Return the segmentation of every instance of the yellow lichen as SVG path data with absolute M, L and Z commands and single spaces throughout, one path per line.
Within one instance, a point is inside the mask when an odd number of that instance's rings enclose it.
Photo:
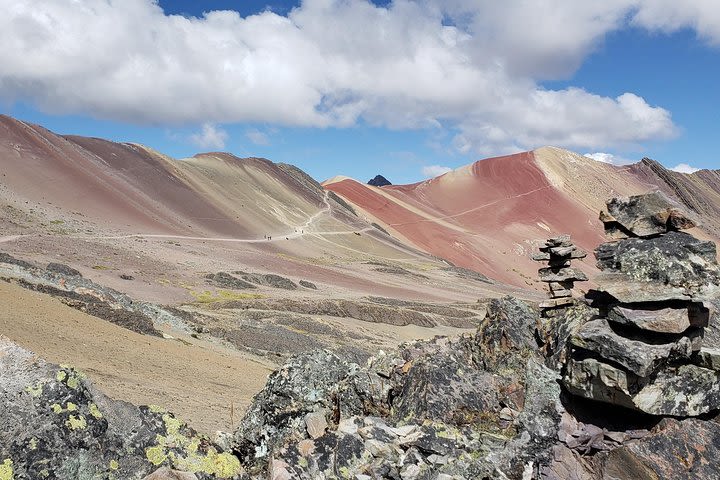
M 67 376 L 67 374 L 65 371 L 61 370 L 57 372 L 56 378 L 58 382 L 62 382 L 66 380 Z
M 162 417 L 165 424 L 166 430 L 169 436 L 177 435 L 179 433 L 180 429 L 183 425 L 182 421 L 174 417 L 171 414 L 167 413 L 162 416 Z
M 32 450 L 36 450 L 37 448 L 37 440 L 34 436 L 29 442 L 29 449 Z
M 69 388 L 73 389 L 77 389 L 79 385 L 80 379 L 80 378 L 79 374 L 73 374 L 68 378 L 67 383 L 66 383 Z
M 98 419 L 102 418 L 103 416 L 99 409 L 95 403 L 89 403 L 88 406 L 89 413 L 95 418 Z
M 76 415 L 70 415 L 68 419 L 65 423 L 66 426 L 72 430 L 85 429 L 87 426 L 86 418 L 82 415 L 74 416 Z
M 0 480 L 13 480 L 14 476 L 13 463 L 11 459 L 5 459 L 0 465 Z
M 71 412 L 77 410 L 77 405 L 71 402 L 67 402 L 66 405 L 66 409 Z
M 168 411 L 162 407 L 157 405 L 151 404 L 152 405 L 148 405 L 148 408 L 151 412 L 156 413 L 165 413 Z
M 220 453 L 212 457 L 213 470 L 205 473 L 213 474 L 221 478 L 230 478 L 240 473 L 242 468 L 239 459 L 234 455 L 227 453 Z
M 159 446 L 149 447 L 145 450 L 146 457 L 149 462 L 156 466 L 161 465 L 168 458 L 164 451 L 163 447 L 158 445 Z
M 56 404 L 52 404 L 51 407 L 50 407 L 55 414 L 59 414 L 63 412 L 63 409 L 59 404 L 55 403 Z
M 42 392 L 43 388 L 43 384 L 44 383 L 40 382 L 33 386 L 29 386 L 25 389 L 31 396 L 36 397 L 40 396 Z
M 109 461 L 109 469 L 114 471 L 119 469 L 119 464 L 117 460 L 113 459 Z

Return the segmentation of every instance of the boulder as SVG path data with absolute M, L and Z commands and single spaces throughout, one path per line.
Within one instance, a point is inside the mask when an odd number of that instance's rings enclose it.
M 704 327 L 708 325 L 709 317 L 709 309 L 699 302 L 680 307 L 668 307 L 662 308 L 664 304 L 650 306 L 639 304 L 637 310 L 633 304 L 622 306 L 618 305 L 613 307 L 608 314 L 608 319 L 613 322 L 626 325 L 631 325 L 640 329 L 652 332 L 679 334 L 684 332 L 691 327 Z
M 83 374 L 71 367 L 50 364 L 0 336 L 0 410 L 0 474 L 4 463 L 11 466 L 16 479 L 56 478 L 61 479 L 118 478 L 142 478 L 162 467 L 170 467 L 195 474 L 179 478 L 232 478 L 242 473 L 239 460 L 204 436 L 198 434 L 169 412 L 157 406 L 139 407 L 109 398 L 97 391 Z
M 588 279 L 585 273 L 575 268 L 570 267 L 566 268 L 559 268 L 547 267 L 539 270 L 540 280 L 544 282 L 554 282 L 577 281 L 587 281 Z
M 69 266 L 64 264 L 51 262 L 47 265 L 46 270 L 50 272 L 65 276 L 73 276 L 82 277 L 81 273 L 77 270 Z
M 639 237 L 646 237 L 673 231 L 691 228 L 696 226 L 696 222 L 680 210 L 679 205 L 672 201 L 660 191 L 649 194 L 634 196 L 627 198 L 614 198 L 607 202 L 607 209 L 610 216 L 606 220 L 617 222 L 627 231 Z
M 720 408 L 720 376 L 718 372 L 690 364 L 674 367 L 670 366 L 661 369 L 653 379 L 644 378 L 593 358 L 586 358 L 582 360 L 570 359 L 563 380 L 566 387 L 572 393 L 586 398 L 629 408 L 653 415 L 689 417 L 701 415 Z
M 586 322 L 570 340 L 571 345 L 594 353 L 605 359 L 609 360 L 618 364 L 641 377 L 647 377 L 664 364 L 677 360 L 683 360 L 688 361 L 694 351 L 699 349 L 690 337 L 684 336 L 674 339 L 663 339 L 666 343 L 660 343 L 660 339 L 653 343 L 648 343 L 640 339 L 635 339 L 620 335 L 614 331 L 607 319 L 602 318 Z M 693 338 L 697 338 L 697 332 Z
M 596 250 L 597 266 L 603 271 L 595 280 L 598 285 L 598 290 L 606 292 L 621 302 L 626 303 L 678 300 L 701 301 L 720 296 L 720 270 L 717 263 L 716 245 L 712 242 L 699 240 L 686 233 L 680 232 L 670 232 L 664 235 L 648 239 L 632 238 L 600 245 Z

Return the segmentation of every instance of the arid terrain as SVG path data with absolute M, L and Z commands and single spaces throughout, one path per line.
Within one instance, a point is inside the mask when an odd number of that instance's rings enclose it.
M 677 198 L 711 220 L 720 194 L 717 172 L 703 171 L 693 175 L 669 173 L 648 160 L 623 169 L 550 147 L 513 156 L 485 160 L 415 185 L 374 187 L 340 176 L 321 185 L 296 168 L 256 158 L 242 159 L 218 152 L 177 161 L 138 144 L 119 144 L 99 139 L 57 135 L 39 126 L 0 117 L 0 250 L 43 270 L 51 262 L 69 266 L 99 289 L 109 288 L 133 300 L 176 309 L 176 323 L 150 318 L 162 335 L 147 339 L 57 301 L 58 292 L 26 292 L 15 282 L 39 283 L 33 274 L 4 273 L 1 333 L 51 360 L 79 366 L 111 395 L 136 403 L 155 403 L 169 406 L 206 432 L 226 427 L 264 383 L 266 375 L 287 356 L 314 348 L 340 349 L 359 358 L 408 340 L 471 331 L 483 319 L 487 300 L 509 294 L 535 302 L 543 297 L 530 254 L 548 235 L 568 232 L 579 246 L 590 251 L 603 239 L 597 214 L 607 198 L 659 188 L 669 193 L 691 191 Z M 718 225 L 712 219 L 697 235 L 716 239 Z M 197 378 L 216 378 L 218 388 L 192 387 Z M 69 289 L 62 271 L 50 282 L 59 290 Z M 591 275 L 597 271 L 591 258 L 577 264 Z M 198 401 L 213 406 L 200 416 L 193 415 Z M 224 371 L 239 371 L 243 376 L 226 378 Z M 41 319 L 54 318 L 50 326 Z

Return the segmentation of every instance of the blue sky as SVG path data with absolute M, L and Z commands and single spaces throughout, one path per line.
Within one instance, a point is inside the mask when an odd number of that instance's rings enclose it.
M 683 163 L 696 168 L 719 168 L 717 132 L 720 95 L 715 84 L 720 75 L 720 7 L 692 0 L 682 10 L 656 2 L 613 1 L 601 6 L 559 0 L 553 10 L 537 2 L 475 2 L 472 7 L 461 1 L 385 2 L 310 0 L 303 2 L 239 0 L 174 1 L 128 0 L 121 2 L 52 0 L 38 0 L 31 11 L 17 6 L 26 2 L 0 0 L 0 7 L 17 15 L 0 21 L 0 40 L 16 53 L 0 53 L 0 99 L 3 112 L 57 131 L 141 143 L 178 158 L 209 150 L 227 150 L 239 156 L 258 156 L 298 165 L 320 181 L 342 173 L 365 181 L 380 172 L 395 183 L 407 183 L 486 157 L 552 144 L 619 163 L 651 157 L 671 168 Z M 238 14 L 204 14 L 214 10 L 236 10 Z

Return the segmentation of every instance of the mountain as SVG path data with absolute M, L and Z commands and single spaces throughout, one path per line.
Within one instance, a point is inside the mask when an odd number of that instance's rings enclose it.
M 368 218 L 410 245 L 464 267 L 478 271 L 494 279 L 516 285 L 531 285 L 536 278 L 538 265 L 528 257 L 546 237 L 568 232 L 581 248 L 591 252 L 604 239 L 598 213 L 610 197 L 640 194 L 657 188 L 665 191 L 705 217 L 707 233 L 717 236 L 720 183 L 716 172 L 700 172 L 690 175 L 669 172 L 655 162 L 645 161 L 630 167 L 619 167 L 596 161 L 572 152 L 552 147 L 545 147 L 533 151 L 482 160 L 432 179 L 409 185 L 398 185 L 375 188 L 347 178 L 339 177 L 326 181 L 323 186 L 343 197 Z M 578 264 L 587 274 L 597 273 L 591 256 Z
M 142 145 L 68 135 L 58 135 L 42 127 L 0 115 L 0 225 L 3 251 L 51 263 L 61 258 L 86 275 L 144 299 L 164 302 L 190 300 L 206 287 L 205 275 L 228 270 L 289 276 L 328 286 L 342 295 L 388 295 L 405 299 L 470 300 L 486 294 L 492 296 L 507 291 L 505 286 L 482 282 L 470 290 L 461 287 L 447 262 L 408 245 L 357 215 L 351 206 L 296 167 L 259 158 L 239 158 L 226 153 L 210 152 L 183 159 L 173 159 Z M 125 282 L 117 276 L 121 272 L 153 286 Z M 159 286 L 158 282 L 174 273 L 182 279 Z
M 367 184 L 372 186 L 381 187 L 391 185 L 393 184 L 384 177 L 385 176 L 380 175 L 376 175 L 376 176 L 367 182 Z

